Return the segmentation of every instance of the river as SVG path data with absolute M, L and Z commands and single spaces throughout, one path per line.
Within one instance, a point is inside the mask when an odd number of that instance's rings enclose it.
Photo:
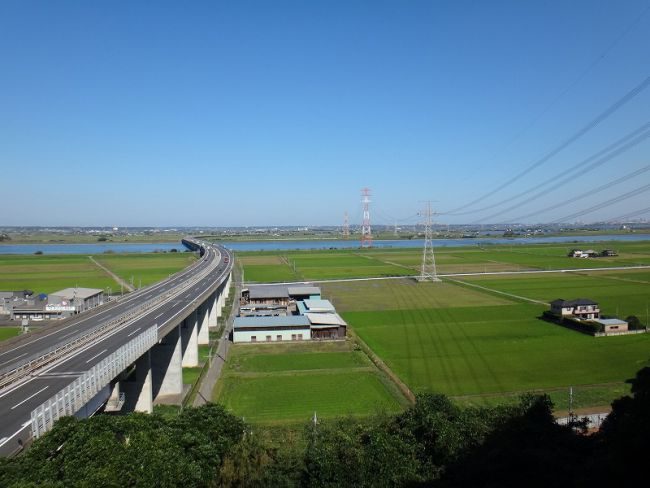
M 107 252 L 122 253 L 143 253 L 159 251 L 185 250 L 180 242 L 168 243 L 93 243 L 71 244 L 0 244 L 0 254 L 33 254 L 39 250 L 44 254 L 102 254 Z M 435 248 L 448 247 L 503 245 L 517 245 L 551 243 L 570 243 L 614 241 L 626 242 L 650 240 L 650 234 L 624 234 L 622 235 L 560 236 L 548 236 L 517 238 L 486 238 L 434 239 L 433 244 Z M 343 249 L 353 249 L 359 247 L 359 240 L 318 240 L 254 241 L 226 241 L 221 244 L 234 251 L 279 251 L 302 250 Z M 423 246 L 423 239 L 411 240 L 377 240 L 372 244 L 376 248 L 419 248 Z

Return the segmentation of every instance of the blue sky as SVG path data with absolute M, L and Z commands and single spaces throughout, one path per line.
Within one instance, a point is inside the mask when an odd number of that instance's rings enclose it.
M 4 211 L 0 225 L 160 225 L 340 225 L 347 210 L 353 225 L 361 220 L 360 188 L 371 187 L 373 195 L 371 214 L 375 223 L 411 222 L 423 200 L 433 200 L 442 223 L 475 223 L 512 204 L 463 215 L 443 214 L 483 196 L 552 150 L 650 75 L 650 2 L 642 1 L 351 1 L 112 2 L 3 0 L 0 4 L 0 157 Z M 538 183 L 571 167 L 650 120 L 650 87 L 539 168 L 465 211 L 477 210 L 523 192 L 533 192 Z M 530 203 L 491 219 L 498 222 L 544 209 L 650 164 L 650 139 L 606 163 Z M 528 218 L 531 223 L 558 219 L 650 183 L 649 172 L 569 205 Z M 649 191 L 578 219 L 588 221 L 617 216 L 649 206 Z

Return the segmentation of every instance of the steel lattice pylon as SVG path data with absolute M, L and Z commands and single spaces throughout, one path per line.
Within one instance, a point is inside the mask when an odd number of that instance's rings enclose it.
M 372 236 L 370 222 L 369 204 L 370 202 L 370 188 L 364 188 L 361 193 L 362 197 L 363 209 L 363 221 L 361 237 L 361 247 L 364 248 L 368 247 L 372 247 Z
M 437 282 L 441 280 L 437 277 L 435 258 L 432 241 L 432 217 L 433 213 L 431 209 L 431 202 L 428 202 L 423 212 L 425 230 L 425 234 L 423 254 L 420 277 L 417 277 L 418 281 L 428 281 Z

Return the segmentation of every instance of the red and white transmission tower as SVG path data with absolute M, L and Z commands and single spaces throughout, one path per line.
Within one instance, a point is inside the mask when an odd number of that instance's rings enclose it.
M 344 239 L 349 239 L 350 234 L 350 230 L 348 214 L 347 210 L 344 214 L 344 218 L 343 235 Z
M 370 202 L 370 188 L 365 188 L 361 190 L 363 209 L 363 221 L 361 237 L 361 247 L 364 248 L 368 247 L 372 247 L 372 238 L 370 222 L 369 204 Z

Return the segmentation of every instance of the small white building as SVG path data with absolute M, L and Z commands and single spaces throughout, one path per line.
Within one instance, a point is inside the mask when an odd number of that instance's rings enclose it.
M 233 325 L 233 343 L 279 342 L 286 341 L 298 341 L 311 340 L 311 324 L 308 318 L 301 315 L 295 316 L 278 316 L 258 317 L 254 316 L 242 317 L 235 317 Z
M 615 318 L 604 319 L 603 318 L 595 320 L 595 321 L 603 326 L 603 331 L 608 333 L 628 332 L 628 322 Z

